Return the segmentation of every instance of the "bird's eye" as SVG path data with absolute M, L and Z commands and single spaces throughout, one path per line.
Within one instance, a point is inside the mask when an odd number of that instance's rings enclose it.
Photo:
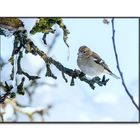
M 87 52 L 83 51 L 84 54 Z

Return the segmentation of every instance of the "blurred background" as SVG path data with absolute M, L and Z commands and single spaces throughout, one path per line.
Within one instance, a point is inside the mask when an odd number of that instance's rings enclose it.
M 24 108 L 23 112 L 31 112 L 34 110 L 39 110 L 40 112 L 33 115 L 32 121 L 39 122 L 37 121 L 54 122 L 137 122 L 139 118 L 139 114 L 137 110 L 126 93 L 121 83 L 121 80 L 117 80 L 107 74 L 106 77 L 110 79 L 106 86 L 100 87 L 97 85 L 94 91 L 85 83 L 76 78 L 75 82 L 75 86 L 70 86 L 71 78 L 67 76 L 68 83 L 65 82 L 60 71 L 53 66 L 51 68 L 54 74 L 58 77 L 57 80 L 47 77 L 45 77 L 45 65 L 42 59 L 38 56 L 34 56 L 31 54 L 24 54 L 22 61 L 22 68 L 27 72 L 33 75 L 39 74 L 40 78 L 37 82 L 32 84 L 26 79 L 26 86 L 28 89 L 24 96 L 18 95 L 16 97 L 16 101 Z M 47 35 L 47 43 L 53 46 L 49 51 L 49 56 L 62 63 L 65 67 L 73 69 L 79 69 L 76 62 L 77 58 L 77 53 L 80 46 L 85 45 L 89 47 L 103 58 L 108 65 L 112 72 L 119 76 L 118 69 L 117 71 L 115 57 L 113 49 L 112 38 L 112 33 L 111 18 L 106 19 L 110 22 L 107 24 L 103 23 L 103 18 L 63 18 L 63 21 L 70 33 L 67 41 L 70 47 L 70 59 L 67 61 L 68 49 L 63 40 L 63 32 L 56 24 L 56 33 Z M 126 84 L 136 103 L 138 104 L 139 97 L 138 90 L 138 59 L 139 37 L 139 18 L 115 18 L 115 26 L 116 34 L 115 39 L 120 65 Z M 10 81 L 11 68 L 12 68 L 8 61 L 12 53 L 14 36 L 8 38 L 1 36 L 1 57 L 6 64 L 2 69 L 1 74 L 1 81 L 7 81 L 14 85 L 16 81 Z M 35 18 L 20 18 L 23 22 L 28 33 L 28 37 L 42 50 L 47 53 L 49 48 L 42 43 L 42 33 L 38 33 L 34 35 L 30 35 L 29 32 L 34 25 L 37 19 Z M 22 122 L 31 121 L 30 117 L 21 112 L 16 112 L 11 105 L 7 105 L 2 111 L 4 112 L 4 120 L 9 122 L 13 121 Z

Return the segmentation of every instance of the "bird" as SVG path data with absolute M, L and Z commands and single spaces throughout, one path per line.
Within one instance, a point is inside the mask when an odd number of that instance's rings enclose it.
M 90 76 L 99 76 L 101 74 L 108 74 L 112 76 L 117 79 L 120 79 L 120 77 L 119 77 L 112 72 L 109 68 L 108 66 L 102 58 L 96 53 L 86 46 L 81 46 L 78 51 L 77 64 L 81 71 L 86 74 Z

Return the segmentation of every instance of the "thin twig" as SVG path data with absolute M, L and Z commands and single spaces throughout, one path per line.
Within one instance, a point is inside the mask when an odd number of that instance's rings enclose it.
M 112 18 L 111 22 L 112 20 L 112 37 L 113 47 L 115 55 L 117 66 L 117 68 L 119 72 L 121 78 L 122 84 L 127 94 L 136 108 L 140 111 L 140 109 L 134 100 L 133 97 L 129 91 L 126 85 L 124 80 L 123 73 L 121 71 L 119 63 L 118 56 L 115 43 L 115 33 L 114 22 L 114 18 Z

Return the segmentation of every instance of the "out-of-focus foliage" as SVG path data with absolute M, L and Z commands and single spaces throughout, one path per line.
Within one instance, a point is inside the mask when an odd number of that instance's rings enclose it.
M 24 25 L 22 21 L 18 18 L 10 18 L 4 17 L 6 18 L 0 18 L 0 35 L 4 35 L 4 36 L 8 37 L 12 36 L 14 32 L 20 30 L 24 30 Z
M 0 18 L 0 27 L 7 28 L 8 29 L 12 29 L 10 30 L 14 29 L 12 30 L 17 29 L 20 27 L 24 27 L 23 22 L 18 18 L 9 18 L 5 17 L 7 18 Z

